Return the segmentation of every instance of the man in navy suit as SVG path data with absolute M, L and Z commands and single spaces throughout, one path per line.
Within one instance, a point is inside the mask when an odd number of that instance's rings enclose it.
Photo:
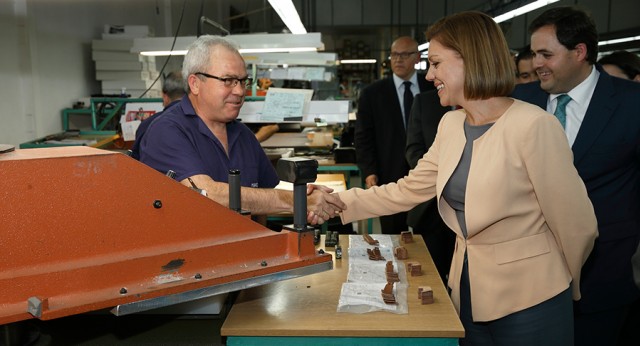
M 597 63 L 598 39 L 594 21 L 583 11 L 574 7 L 557 7 L 544 12 L 530 24 L 531 48 L 534 54 L 534 66 L 541 81 L 516 86 L 513 97 L 536 104 L 551 113 L 557 114 L 558 102 L 566 94 L 570 97 L 565 110 L 565 131 L 574 154 L 574 164 L 585 184 L 598 220 L 599 235 L 592 253 L 582 269 L 581 286 L 582 298 L 574 304 L 576 345 L 617 345 L 621 328 L 633 302 L 640 298 L 640 292 L 634 284 L 631 263 L 631 258 L 638 245 L 640 230 L 640 84 L 609 76 Z
M 409 166 L 405 158 L 406 128 L 413 100 L 413 96 L 429 89 L 434 89 L 433 84 L 426 81 L 423 76 L 417 74 L 414 66 L 421 60 L 417 42 L 413 38 L 405 36 L 395 40 L 391 47 L 391 68 L 394 73 L 391 77 L 374 82 L 363 90 L 359 99 L 354 138 L 356 151 L 356 159 L 367 188 L 373 186 L 394 182 L 408 174 Z M 408 229 L 406 212 L 380 217 L 381 231 L 385 234 L 397 234 Z

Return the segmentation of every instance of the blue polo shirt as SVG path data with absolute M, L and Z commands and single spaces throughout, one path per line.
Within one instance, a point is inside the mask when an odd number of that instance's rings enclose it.
M 169 104 L 160 112 L 142 121 L 136 131 L 135 138 L 131 151 L 133 152 L 131 156 L 137 160 L 140 160 L 140 145 L 141 139 L 144 135 L 148 127 L 153 121 L 159 117 L 169 108 L 180 102 L 180 100 L 174 100 Z
M 185 95 L 178 104 L 168 109 L 150 124 L 140 143 L 140 161 L 145 164 L 163 173 L 172 170 L 176 172 L 176 180 L 180 181 L 195 175 L 204 174 L 219 182 L 228 182 L 228 172 L 232 169 L 240 170 L 242 186 L 250 187 L 273 188 L 279 183 L 279 179 L 273 166 L 251 130 L 245 125 L 235 120 L 227 124 L 227 130 L 229 155 L 228 157 L 222 145 L 205 124 L 197 115 L 187 95 Z

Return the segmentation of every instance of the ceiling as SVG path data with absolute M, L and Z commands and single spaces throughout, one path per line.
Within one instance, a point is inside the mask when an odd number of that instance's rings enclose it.
M 309 32 L 321 32 L 326 51 L 342 53 L 350 45 L 356 45 L 356 50 L 362 48 L 367 55 L 362 57 L 379 59 L 386 56 L 391 43 L 395 37 L 406 35 L 413 36 L 421 43 L 425 41 L 423 33 L 428 26 L 446 15 L 467 10 L 479 10 L 495 16 L 520 5 L 531 2 L 531 0 L 293 0 L 303 23 Z M 510 47 L 514 49 L 520 48 L 529 43 L 528 25 L 531 20 L 548 8 L 555 6 L 577 5 L 592 13 L 602 39 L 615 38 L 632 34 L 640 36 L 640 23 L 637 15 L 640 11 L 640 0 L 562 0 L 553 4 L 501 24 Z M 201 2 L 187 1 L 191 12 L 198 11 L 221 24 L 233 33 L 282 32 L 284 25 L 275 12 L 271 8 L 267 0 L 202 0 Z M 640 41 L 634 44 L 618 45 L 607 49 L 640 48 Z M 174 4 L 174 22 L 182 2 Z

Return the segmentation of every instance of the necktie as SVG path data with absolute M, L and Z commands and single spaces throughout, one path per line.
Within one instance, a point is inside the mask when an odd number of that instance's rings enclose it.
M 562 94 L 557 97 L 557 105 L 554 114 L 558 119 L 564 128 L 565 128 L 566 124 L 566 108 L 567 104 L 571 101 L 571 97 L 566 94 Z
M 405 129 L 408 125 L 409 117 L 411 108 L 413 101 L 414 96 L 411 90 L 411 85 L 413 84 L 409 81 L 405 81 L 404 83 L 403 81 L 404 89 L 403 105 L 404 109 L 404 119 Z

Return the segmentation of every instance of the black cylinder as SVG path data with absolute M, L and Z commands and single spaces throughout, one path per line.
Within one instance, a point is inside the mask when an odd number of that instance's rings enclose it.
M 306 194 L 307 188 L 306 184 L 294 184 L 293 193 L 294 191 L 294 228 L 297 230 L 302 230 L 306 228 L 307 203 Z
M 240 170 L 232 169 L 234 170 L 229 170 L 228 180 L 229 188 L 229 208 L 235 211 L 241 211 L 241 189 L 240 174 Z

